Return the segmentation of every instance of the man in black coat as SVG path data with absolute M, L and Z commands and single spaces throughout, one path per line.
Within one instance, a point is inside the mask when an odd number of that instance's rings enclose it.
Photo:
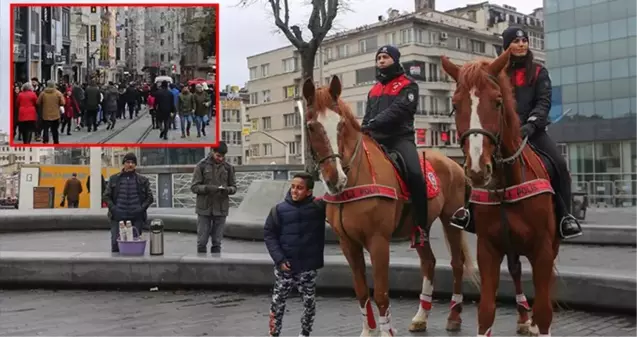
M 168 90 L 168 81 L 163 81 L 160 88 L 155 94 L 155 103 L 156 109 L 157 119 L 161 126 L 160 138 L 167 140 L 167 134 L 170 128 L 171 120 L 174 116 L 176 112 L 176 108 L 174 102 L 174 97 L 172 93 Z

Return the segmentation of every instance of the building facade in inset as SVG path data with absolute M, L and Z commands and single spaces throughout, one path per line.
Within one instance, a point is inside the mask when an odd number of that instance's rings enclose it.
M 634 206 L 636 202 L 637 187 L 636 108 L 636 57 L 637 52 L 636 35 L 636 2 L 631 0 L 566 1 L 558 0 L 544 0 L 545 15 L 546 63 L 552 80 L 553 90 L 551 117 L 554 123 L 548 128 L 551 135 L 561 146 L 562 152 L 566 156 L 576 189 L 588 193 L 593 203 L 614 206 Z

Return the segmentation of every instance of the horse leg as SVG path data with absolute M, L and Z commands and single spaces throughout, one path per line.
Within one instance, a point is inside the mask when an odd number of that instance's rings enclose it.
M 538 249 L 532 260 L 533 281 L 535 290 L 535 296 L 533 308 L 533 322 L 528 332 L 533 336 L 550 337 L 550 328 L 553 316 L 553 309 L 551 301 L 551 291 L 554 275 L 553 270 L 554 266 L 553 253 L 544 247 Z
M 522 268 L 519 255 L 515 255 L 510 258 L 507 257 L 507 266 L 514 283 L 516 295 L 516 300 L 518 316 L 516 333 L 524 335 L 528 334 L 531 321 L 529 317 L 530 307 L 524 294 L 521 282 L 521 268 Z
M 389 260 L 390 256 L 389 247 L 389 239 L 381 236 L 375 236 L 370 240 L 369 249 L 373 269 L 374 291 L 374 299 L 377 305 L 379 311 L 380 337 L 391 337 L 395 336 L 395 331 L 392 326 L 391 319 L 389 293 Z
M 503 255 L 500 251 L 498 251 L 488 239 L 478 236 L 477 253 L 477 260 L 480 273 L 481 285 L 480 298 L 478 314 L 478 337 L 490 337 L 493 324 L 495 319 L 496 301 L 496 295 L 499 283 L 500 271 L 500 265 L 502 261 Z
M 465 260 L 470 257 L 465 256 L 463 249 L 463 231 L 451 226 L 448 217 L 441 216 L 444 234 L 448 243 L 448 247 L 451 255 L 451 265 L 453 276 L 453 292 L 450 304 L 450 312 L 448 316 L 446 330 L 449 331 L 460 331 L 462 322 L 461 315 L 463 308 L 463 291 L 462 291 Z
M 429 313 L 432 307 L 432 303 L 433 283 L 435 270 L 436 260 L 430 245 L 428 241 L 422 246 L 415 247 L 419 256 L 421 273 L 423 278 L 419 304 L 417 313 L 415 314 L 409 327 L 409 332 L 415 332 L 426 331 L 427 327 Z
M 341 238 L 340 243 L 341 248 L 350 266 L 352 272 L 355 294 L 359 303 L 359 307 L 362 317 L 362 322 L 363 328 L 360 336 L 371 336 L 376 333 L 377 325 L 375 318 L 374 313 L 369 297 L 369 288 L 366 279 L 366 265 L 363 251 L 363 247 L 347 239 Z

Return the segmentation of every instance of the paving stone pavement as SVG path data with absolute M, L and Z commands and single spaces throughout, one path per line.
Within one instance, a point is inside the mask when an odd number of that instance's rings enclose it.
M 0 336 L 205 336 L 267 336 L 268 315 L 270 295 L 262 293 L 208 291 L 140 292 L 90 291 L 0 290 Z M 562 310 L 555 313 L 551 334 L 557 336 L 636 336 L 635 317 L 577 311 Z M 417 298 L 393 298 L 392 303 L 392 318 L 399 335 L 432 336 L 453 336 L 476 335 L 476 304 L 465 303 L 463 315 L 463 330 L 458 333 L 448 333 L 444 329 L 448 312 L 448 302 L 436 302 L 430 318 L 428 333 L 411 334 L 407 331 L 408 325 L 417 308 Z M 361 327 L 360 318 L 355 299 L 346 297 L 324 297 L 319 294 L 313 336 L 359 336 Z M 300 314 L 303 309 L 297 296 L 289 298 L 284 322 L 283 336 L 297 336 L 300 331 Z M 513 307 L 499 305 L 493 335 L 510 336 L 515 334 L 516 313 Z
M 43 251 L 66 252 L 99 252 L 110 251 L 110 232 L 106 230 L 100 231 L 94 230 L 82 231 L 31 232 L 21 233 L 5 233 L 0 236 L 0 251 Z M 585 245 L 561 245 L 558 261 L 558 267 L 567 267 L 585 272 L 593 270 L 597 273 L 604 273 L 634 277 L 637 269 L 637 248 L 628 247 L 597 246 Z M 165 232 L 165 254 L 176 255 L 194 254 L 196 250 L 196 235 L 193 233 Z M 257 253 L 268 254 L 263 242 L 224 239 L 222 251 L 229 253 Z M 417 258 L 417 255 L 407 242 L 392 243 L 391 256 L 396 257 Z M 443 240 L 432 240 L 432 247 L 440 264 L 442 260 L 450 260 L 449 254 Z M 325 255 L 342 255 L 340 247 L 334 244 L 326 245 Z M 531 270 L 526 260 L 522 258 L 525 269 Z M 475 247 L 472 251 L 475 260 Z

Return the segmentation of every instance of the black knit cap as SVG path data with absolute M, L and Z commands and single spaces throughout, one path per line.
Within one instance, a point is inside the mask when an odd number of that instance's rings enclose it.
M 379 48 L 375 56 L 375 58 L 377 58 L 379 54 L 383 53 L 387 54 L 393 59 L 394 63 L 399 63 L 401 54 L 399 50 L 395 47 L 390 45 L 386 45 Z
M 132 161 L 136 166 L 137 164 L 137 158 L 135 154 L 131 152 L 132 153 L 127 153 L 123 158 L 122 164 L 124 164 L 128 161 Z
M 228 148 L 226 143 L 224 141 L 220 141 L 217 147 L 213 147 L 213 151 L 222 155 L 224 155 L 228 152 Z
M 521 28 L 519 27 L 509 27 L 502 33 L 503 45 L 503 50 L 507 50 L 512 42 L 517 38 L 526 38 L 528 41 L 528 33 Z

